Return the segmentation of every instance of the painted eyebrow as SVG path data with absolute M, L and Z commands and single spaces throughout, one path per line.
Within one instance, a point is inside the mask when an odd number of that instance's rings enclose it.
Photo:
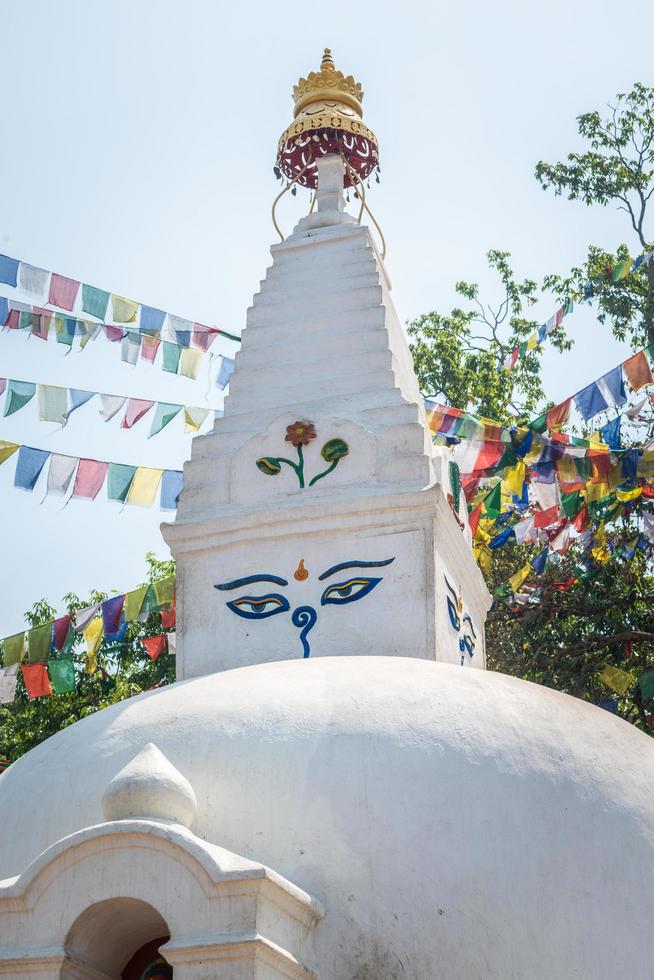
M 260 582 L 268 582 L 279 585 L 288 586 L 288 581 L 278 576 L 263 574 L 259 575 L 253 575 L 245 577 L 221 584 L 215 584 L 214 587 L 219 590 L 231 590 L 242 586 Z
M 466 620 L 469 624 L 474 638 L 477 639 L 476 634 L 471 618 L 467 613 L 465 616 L 464 614 L 463 621 L 466 622 Z
M 444 577 L 447 587 L 454 597 L 458 604 L 458 597 L 456 591 L 453 587 L 448 580 L 446 576 L 444 576 Z
M 338 564 L 331 567 L 319 576 L 319 580 L 321 581 L 340 571 L 350 568 L 359 568 L 380 567 L 388 565 L 396 559 L 393 557 L 388 559 L 379 561 L 349 561 Z

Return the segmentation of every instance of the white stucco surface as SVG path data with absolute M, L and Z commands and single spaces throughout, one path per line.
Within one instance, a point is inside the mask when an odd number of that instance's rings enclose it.
M 152 740 L 191 784 L 199 804 L 194 829 L 197 836 L 268 866 L 323 903 L 327 914 L 314 935 L 317 973 L 324 980 L 444 980 L 645 977 L 652 974 L 648 938 L 654 913 L 654 747 L 650 739 L 609 713 L 560 694 L 502 675 L 413 658 L 324 657 L 252 666 L 193 679 L 115 705 L 55 735 L 0 776 L 0 823 L 8 830 L 0 858 L 0 877 L 14 876 L 56 839 L 102 821 L 102 796 L 111 778 Z

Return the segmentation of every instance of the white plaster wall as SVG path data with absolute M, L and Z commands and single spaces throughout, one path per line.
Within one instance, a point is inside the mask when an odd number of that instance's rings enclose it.
M 609 713 L 552 691 L 494 673 L 407 658 L 344 657 L 288 661 L 205 676 L 110 707 L 49 739 L 0 777 L 0 821 L 6 829 L 1 873 L 14 874 L 51 841 L 100 818 L 100 799 L 107 781 L 151 738 L 191 782 L 199 799 L 197 834 L 271 866 L 324 903 L 327 915 L 315 934 L 318 973 L 323 980 L 475 980 L 494 976 L 506 980 L 611 980 L 652 975 L 648 937 L 654 912 L 654 748 L 650 739 Z M 47 800 L 47 817 L 34 800 Z

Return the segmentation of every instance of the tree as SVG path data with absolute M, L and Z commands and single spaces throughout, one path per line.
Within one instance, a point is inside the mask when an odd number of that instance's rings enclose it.
M 550 164 L 542 161 L 537 164 L 535 174 L 543 189 L 553 188 L 557 195 L 566 194 L 570 200 L 580 200 L 589 206 L 614 204 L 626 214 L 635 242 L 636 254 L 652 250 L 648 205 L 654 191 L 654 89 L 637 82 L 629 93 L 618 94 L 605 119 L 597 110 L 577 118 L 579 134 L 589 146 L 583 153 L 568 153 L 567 161 Z M 584 266 L 573 268 L 568 276 L 553 275 L 546 277 L 545 286 L 564 298 L 583 293 L 586 283 L 595 281 L 598 304 L 598 318 L 603 324 L 608 317 L 617 339 L 629 339 L 636 348 L 654 343 L 654 257 L 626 277 L 610 281 L 620 262 L 629 258 L 629 246 L 621 243 L 613 254 L 591 244 Z
M 145 621 L 128 623 L 124 638 L 118 643 L 104 643 L 98 654 L 98 672 L 90 676 L 84 673 L 86 649 L 81 634 L 76 637 L 72 652 L 77 680 L 76 691 L 29 700 L 19 671 L 16 699 L 11 705 L 0 705 L 0 757 L 11 762 L 56 732 L 109 705 L 147 690 L 171 683 L 175 678 L 175 659 L 166 652 L 152 662 L 139 639 L 162 633 L 161 612 L 152 610 Z M 37 626 L 52 620 L 58 613 L 44 600 L 38 600 L 24 616 L 29 627 Z M 148 569 L 146 582 L 151 584 L 174 573 L 174 561 L 160 561 L 150 552 L 146 557 Z M 83 600 L 71 592 L 63 597 L 66 613 L 71 613 L 108 598 L 107 594 L 92 590 L 88 598 Z
M 537 329 L 538 323 L 528 317 L 528 311 L 537 302 L 537 285 L 532 279 L 518 281 L 509 264 L 509 252 L 491 250 L 487 256 L 490 268 L 498 274 L 501 297 L 494 307 L 480 300 L 478 284 L 461 281 L 456 284 L 456 292 L 470 304 L 467 309 L 455 308 L 448 314 L 433 312 L 422 315 L 407 325 L 415 368 L 423 395 L 440 400 L 453 407 L 470 410 L 479 415 L 502 422 L 529 419 L 544 396 L 540 373 L 541 348 L 529 351 L 510 372 L 498 370 L 498 364 L 516 347 Z M 571 345 L 561 327 L 550 338 L 556 349 L 567 350 Z

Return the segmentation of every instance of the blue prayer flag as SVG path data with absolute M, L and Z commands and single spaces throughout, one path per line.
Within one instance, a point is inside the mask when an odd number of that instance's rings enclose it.
M 50 455 L 50 452 L 45 451 L 26 446 L 21 446 L 19 450 L 18 459 L 14 482 L 15 487 L 27 490 L 32 491 L 45 464 Z
M 19 260 L 8 257 L 4 255 L 0 255 L 0 282 L 15 287 L 17 284 L 17 279 L 19 264 Z
M 612 402 L 615 406 L 619 407 L 625 404 L 627 400 L 624 384 L 623 374 L 621 364 L 599 379 L 598 384 L 605 398 L 609 397 Z
M 71 415 L 73 411 L 80 407 L 94 396 L 95 392 L 78 389 L 69 389 L 71 405 L 66 414 L 67 418 Z
M 596 414 L 606 409 L 608 405 L 596 382 L 592 383 L 573 396 L 577 408 L 584 420 L 587 420 Z
M 597 706 L 614 714 L 617 714 L 618 708 L 618 701 L 614 699 L 601 699 L 597 701 Z
M 182 347 L 187 348 L 190 346 L 191 331 L 181 330 L 175 330 L 175 335 L 177 344 Z
M 513 444 L 513 448 L 517 455 L 523 457 L 527 455 L 531 448 L 533 437 L 533 431 L 530 429 L 520 443 L 516 441 L 516 436 L 514 432 L 511 433 Z
M 140 327 L 142 332 L 154 331 L 157 332 L 161 330 L 166 316 L 166 312 L 149 306 L 141 305 L 141 310 Z
M 510 527 L 503 530 L 490 541 L 489 546 L 490 550 L 497 550 L 507 543 L 507 542 L 514 534 L 513 528 Z
M 165 470 L 161 481 L 160 504 L 160 508 L 166 510 L 175 510 L 177 506 L 177 501 L 183 486 L 183 475 L 182 471 L 170 470 Z
M 537 338 L 539 344 L 543 342 L 547 335 L 547 324 L 545 323 L 540 326 L 538 330 Z
M 600 436 L 603 442 L 607 444 L 611 450 L 616 450 L 620 449 L 621 416 L 618 416 L 600 429 Z
M 546 548 L 531 561 L 532 570 L 537 574 L 542 574 L 545 568 L 548 556 L 548 549 Z
M 216 384 L 222 391 L 228 384 L 231 376 L 234 370 L 235 364 L 235 359 L 224 356 L 222 358 L 220 369 L 216 379 Z
M 631 449 L 622 457 L 622 476 L 627 480 L 636 480 L 637 476 L 637 470 L 640 457 L 640 452 L 636 449 Z
M 0 297 L 0 326 L 4 326 L 8 318 L 9 312 L 9 305 L 8 301 L 6 297 Z

